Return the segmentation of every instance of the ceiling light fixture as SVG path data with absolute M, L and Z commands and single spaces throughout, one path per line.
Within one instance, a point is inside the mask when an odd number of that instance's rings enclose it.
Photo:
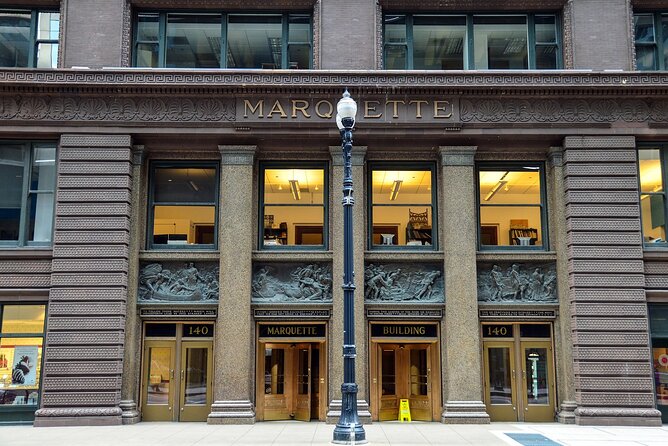
M 505 172 L 498 182 L 495 185 L 484 198 L 484 201 L 489 201 L 498 191 L 501 187 L 506 185 L 508 182 L 505 178 L 508 174 L 508 172 Z
M 199 190 L 199 188 L 194 181 L 190 180 L 189 179 L 188 183 L 192 188 L 194 191 L 198 192 Z
M 301 192 L 298 180 L 289 180 L 290 185 L 290 189 L 293 197 L 296 201 L 301 199 Z
M 393 184 L 391 188 L 390 199 L 392 201 L 396 200 L 397 197 L 402 184 L 403 180 L 394 180 Z

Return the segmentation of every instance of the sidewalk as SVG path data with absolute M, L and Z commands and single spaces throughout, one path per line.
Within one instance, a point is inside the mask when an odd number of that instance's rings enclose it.
M 202 423 L 166 423 L 144 422 L 130 426 L 34 428 L 30 426 L 0 426 L 0 446 L 146 446 L 153 445 L 168 446 L 279 445 L 329 445 L 332 438 L 333 425 L 316 422 L 309 423 L 289 421 L 285 422 L 264 422 L 251 425 L 209 425 Z M 368 445 L 447 445 L 584 446 L 604 445 L 609 446 L 668 446 L 668 424 L 661 427 L 593 427 L 556 424 L 512 423 L 493 423 L 489 425 L 446 425 L 439 423 L 414 423 L 384 422 L 365 426 Z

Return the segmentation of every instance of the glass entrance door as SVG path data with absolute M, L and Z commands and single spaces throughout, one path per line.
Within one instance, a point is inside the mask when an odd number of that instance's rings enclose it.
M 174 419 L 175 373 L 175 341 L 145 341 L 143 380 L 142 418 L 146 421 L 170 421 Z
M 324 372 L 321 376 L 322 363 L 324 359 L 320 353 L 320 343 L 260 343 L 261 362 L 259 366 L 262 373 L 258 378 L 258 419 L 267 421 L 274 420 L 291 420 L 309 421 L 313 418 L 320 419 L 320 394 L 325 385 Z
M 517 406 L 515 399 L 516 392 L 515 385 L 515 377 L 516 371 L 513 364 L 515 359 L 513 346 L 513 342 L 486 342 L 484 345 L 485 377 L 485 402 L 491 419 L 495 421 L 518 421 Z
M 484 326 L 483 335 L 483 347 L 485 402 L 491 421 L 553 421 L 555 416 L 555 388 L 552 344 L 549 324 L 506 324 Z M 540 336 L 548 339 L 537 340 Z M 493 326 L 496 331 L 488 329 Z M 488 338 L 497 335 L 495 339 Z M 499 340 L 502 335 L 505 340 Z
M 377 381 L 379 400 L 379 408 L 378 417 L 380 421 L 391 420 L 397 420 L 399 413 L 399 404 L 401 399 L 408 399 L 412 420 L 421 421 L 432 421 L 431 356 L 431 344 L 378 344 L 377 360 L 379 368 Z
M 212 401 L 211 395 L 212 379 L 211 361 L 212 355 L 212 342 L 195 342 L 189 341 L 182 343 L 180 381 L 180 421 L 206 421 Z
M 552 364 L 551 343 L 543 341 L 521 342 L 522 359 L 523 395 L 524 421 L 550 421 L 554 419 L 555 398 L 552 371 Z

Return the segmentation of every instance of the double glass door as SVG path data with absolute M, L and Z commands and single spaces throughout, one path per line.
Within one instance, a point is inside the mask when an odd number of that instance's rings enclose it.
M 146 340 L 144 347 L 144 361 L 142 385 L 142 419 L 146 421 L 206 421 L 212 401 L 212 341 Z
M 432 411 L 431 354 L 432 344 L 394 344 L 378 343 L 377 348 L 377 365 L 378 369 L 377 378 L 373 381 L 378 387 L 378 421 L 397 420 L 399 415 L 400 399 L 408 399 L 412 421 L 432 421 L 433 417 Z
M 260 343 L 260 353 L 262 374 L 258 376 L 258 418 L 264 420 L 288 420 L 293 419 L 303 421 L 320 418 L 320 400 L 321 388 L 325 383 L 324 376 L 321 376 L 321 363 L 324 359 L 320 354 L 320 343 Z
M 483 340 L 485 402 L 491 421 L 553 421 L 555 414 L 555 393 L 552 345 L 551 340 L 521 340 L 513 338 L 505 340 Z

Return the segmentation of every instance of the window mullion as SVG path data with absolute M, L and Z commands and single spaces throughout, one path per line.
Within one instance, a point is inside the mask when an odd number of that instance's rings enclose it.
M 475 69 L 474 58 L 474 41 L 473 34 L 474 36 L 473 27 L 473 14 L 466 14 L 466 34 L 467 46 L 466 44 L 467 52 L 467 57 L 466 57 L 464 69 Z
M 26 246 L 27 230 L 29 189 L 30 183 L 31 152 L 32 144 L 28 144 L 24 146 L 24 154 L 23 158 L 24 162 L 22 191 L 21 208 L 19 223 L 19 233 L 18 246 Z
M 665 65 L 665 61 L 663 55 L 663 29 L 661 25 L 661 13 L 655 13 L 654 16 L 655 38 L 654 46 L 655 60 L 655 69 L 664 70 L 666 69 Z
M 227 50 L 228 40 L 227 36 L 228 20 L 228 14 L 224 13 L 221 16 L 221 54 L 220 56 L 221 60 L 220 64 L 221 68 L 228 68 L 227 65 L 228 57 L 227 59 L 228 48 Z
M 38 31 L 37 26 L 39 11 L 33 10 L 31 14 L 30 36 L 31 50 L 28 56 L 28 66 L 34 68 L 37 66 L 37 50 L 38 52 L 37 35 Z
M 413 15 L 406 15 L 406 69 L 410 70 L 414 69 L 414 53 L 413 30 Z
M 288 68 L 288 56 L 289 40 L 288 42 L 289 36 L 289 14 L 285 13 L 282 16 L 282 41 L 281 68 Z
M 536 46 L 535 29 L 535 25 L 534 14 L 527 14 L 527 58 L 528 56 L 527 65 L 527 69 L 536 69 Z
M 159 33 L 158 40 L 159 38 L 158 49 L 158 59 L 159 61 L 158 66 L 162 68 L 166 67 L 166 33 L 167 13 L 159 13 Z

